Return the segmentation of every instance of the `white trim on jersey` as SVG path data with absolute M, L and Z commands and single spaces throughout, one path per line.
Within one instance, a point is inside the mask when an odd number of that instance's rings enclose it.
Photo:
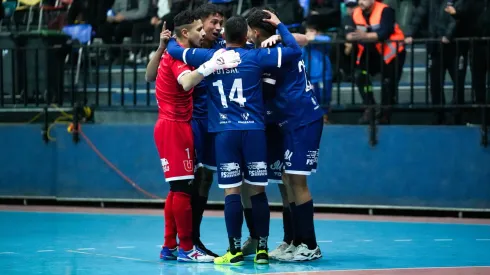
M 190 48 L 186 48 L 183 53 L 183 57 L 182 55 L 183 59 L 183 61 L 186 65 L 187 64 L 186 59 L 186 54 L 189 49 Z
M 300 175 L 304 175 L 308 176 L 311 175 L 311 171 L 304 171 L 288 170 L 283 171 L 287 174 Z
M 217 171 L 217 167 L 216 166 L 212 166 L 204 164 L 203 163 L 203 167 L 209 170 L 216 171 Z
M 278 66 L 276 67 L 281 68 L 282 62 L 282 50 L 279 46 L 277 49 L 278 55 Z
M 263 78 L 262 81 L 269 84 L 274 85 L 276 84 L 276 80 L 271 78 Z
M 188 175 L 186 176 L 182 176 L 167 178 L 165 179 L 167 182 L 181 180 L 189 180 L 187 179 L 191 180 L 194 179 L 194 175 Z
M 242 185 L 242 184 L 241 180 L 240 182 L 232 184 L 218 184 L 218 187 L 222 189 L 226 189 L 238 187 Z
M 181 77 L 182 77 L 186 74 L 191 72 L 190 70 L 186 70 L 182 72 L 182 74 L 181 72 L 177 78 L 178 83 L 181 85 L 183 84 L 180 82 Z
M 252 185 L 261 186 L 267 186 L 268 184 L 268 182 L 252 182 L 246 179 L 243 180 L 243 181 L 248 184 Z

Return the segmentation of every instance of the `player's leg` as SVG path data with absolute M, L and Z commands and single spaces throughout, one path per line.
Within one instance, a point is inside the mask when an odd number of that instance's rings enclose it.
M 191 122 L 194 138 L 194 142 L 196 155 L 196 163 L 197 169 L 195 173 L 195 178 L 193 184 L 192 202 L 193 222 L 193 241 L 195 246 L 212 256 L 216 257 L 219 256 L 206 248 L 200 239 L 200 228 L 205 207 L 208 199 L 209 189 L 212 183 L 213 172 L 205 168 L 206 158 L 206 148 L 211 147 L 207 138 L 207 119 L 192 119 Z
M 218 180 L 218 186 L 224 190 L 225 196 L 225 200 L 224 213 L 229 242 L 229 251 L 223 256 L 215 258 L 214 264 L 223 264 L 240 265 L 244 263 L 244 258 L 241 249 L 241 232 L 243 221 L 243 211 L 240 193 L 240 187 L 242 184 L 242 171 L 241 167 L 242 162 L 241 145 L 241 131 L 226 131 L 217 133 L 215 137 L 215 141 L 216 149 L 216 157 Z
M 247 240 L 243 243 L 242 250 L 244 256 L 255 254 L 258 242 L 258 238 L 255 231 L 255 227 L 253 223 L 252 207 L 251 198 L 251 192 L 250 188 L 252 188 L 247 184 L 243 184 L 241 190 L 242 204 L 243 206 L 245 222 L 249 231 L 249 236 Z
M 169 235 L 175 236 L 175 228 L 179 239 L 179 245 L 177 261 L 211 262 L 214 258 L 194 247 L 192 239 L 192 209 L 191 205 L 192 185 L 192 181 L 194 178 L 194 148 L 192 130 L 189 123 L 175 122 L 171 121 L 159 120 L 155 128 L 155 138 L 166 180 L 170 185 L 169 199 L 166 203 L 166 207 L 171 207 L 166 211 L 169 215 L 166 219 L 166 230 L 168 221 Z M 169 238 L 169 246 L 165 245 L 170 251 L 176 242 Z M 167 258 L 164 249 L 162 249 L 163 258 Z
M 288 182 L 291 188 L 295 198 L 295 205 L 293 215 L 296 221 L 295 232 L 295 237 L 292 247 L 277 259 L 287 261 L 306 261 L 318 259 L 322 257 L 321 252 L 316 240 L 313 215 L 314 215 L 313 201 L 307 183 L 307 176 L 311 174 L 316 168 L 315 164 L 318 160 L 318 153 L 322 130 L 323 130 L 323 121 L 319 120 L 290 132 L 285 135 L 285 145 L 286 151 L 284 155 L 285 159 L 285 172 L 288 176 Z
M 265 131 L 259 130 L 245 131 L 242 140 L 242 144 L 245 167 L 244 178 L 244 182 L 251 185 L 250 192 L 250 197 L 252 208 L 252 221 L 258 241 L 254 262 L 261 264 L 266 264 L 269 262 L 268 249 L 268 242 L 270 222 L 270 212 L 268 199 L 264 188 L 268 185 L 267 166 L 267 161 L 266 138 Z

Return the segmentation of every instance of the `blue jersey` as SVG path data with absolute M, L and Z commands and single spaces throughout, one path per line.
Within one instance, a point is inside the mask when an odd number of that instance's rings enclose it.
M 265 124 L 274 124 L 278 122 L 277 112 L 274 107 L 274 101 L 276 94 L 276 76 L 269 72 L 265 72 L 262 78 L 262 82 L 263 96 L 265 108 Z
M 277 80 L 276 84 L 277 94 L 274 100 L 274 108 L 277 112 L 279 126 L 286 131 L 290 131 L 315 121 L 323 117 L 323 112 L 313 92 L 313 87 L 307 78 L 307 74 L 305 64 L 301 57 L 298 57 L 293 60 L 282 65 L 281 68 L 274 69 L 273 74 L 277 75 Z M 275 48 L 282 48 L 283 46 L 279 44 Z
M 285 64 L 300 58 L 302 53 L 299 46 L 284 24 L 279 24 L 278 29 L 284 42 L 288 47 L 260 49 L 232 48 L 241 56 L 241 62 L 237 68 L 217 71 L 206 78 L 209 94 L 208 124 L 210 132 L 218 132 L 230 130 L 265 130 L 264 119 L 265 112 L 262 95 L 262 75 L 264 69 L 280 68 Z M 194 67 L 198 67 L 212 57 L 216 50 L 198 49 L 184 49 L 174 44 L 169 43 L 167 49 L 170 55 Z
M 199 83 L 199 84 L 195 86 L 193 93 L 193 118 L 202 119 L 207 119 L 208 115 L 207 100 L 207 86 L 204 80 Z M 213 44 L 211 48 L 214 49 L 220 49 L 225 47 L 225 42 L 222 38 L 218 38 Z

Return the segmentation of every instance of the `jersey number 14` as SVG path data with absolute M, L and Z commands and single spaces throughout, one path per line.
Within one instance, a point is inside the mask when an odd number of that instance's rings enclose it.
M 236 102 L 240 107 L 244 107 L 246 102 L 246 98 L 243 97 L 243 88 L 242 79 L 238 78 L 233 81 L 233 84 L 230 93 L 228 97 L 231 102 Z M 228 105 L 223 85 L 222 80 L 219 80 L 213 83 L 213 87 L 217 87 L 221 98 L 221 101 L 223 108 L 228 108 Z

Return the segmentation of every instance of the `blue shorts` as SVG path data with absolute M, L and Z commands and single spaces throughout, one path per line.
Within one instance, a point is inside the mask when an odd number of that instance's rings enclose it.
M 216 162 L 214 148 L 214 133 L 208 133 L 208 119 L 198 119 L 192 118 L 191 123 L 194 139 L 194 146 L 196 154 L 196 161 L 195 161 L 197 168 L 204 167 L 211 170 L 216 171 Z
M 231 188 L 241 186 L 242 180 L 251 185 L 267 186 L 268 182 L 267 177 L 267 162 L 266 140 L 265 131 L 261 130 L 252 130 L 240 131 L 237 130 L 233 131 L 225 131 L 216 133 L 215 141 L 218 181 L 219 188 Z
M 289 132 L 284 132 L 284 169 L 286 174 L 305 175 L 309 175 L 313 172 L 316 172 L 318 161 L 319 149 L 323 127 L 323 120 L 321 119 L 313 122 Z
M 266 127 L 267 149 L 268 173 L 268 178 L 269 182 L 274 183 L 282 183 L 282 176 L 284 153 L 284 146 L 283 135 L 282 131 L 278 125 L 274 124 L 268 124 Z

